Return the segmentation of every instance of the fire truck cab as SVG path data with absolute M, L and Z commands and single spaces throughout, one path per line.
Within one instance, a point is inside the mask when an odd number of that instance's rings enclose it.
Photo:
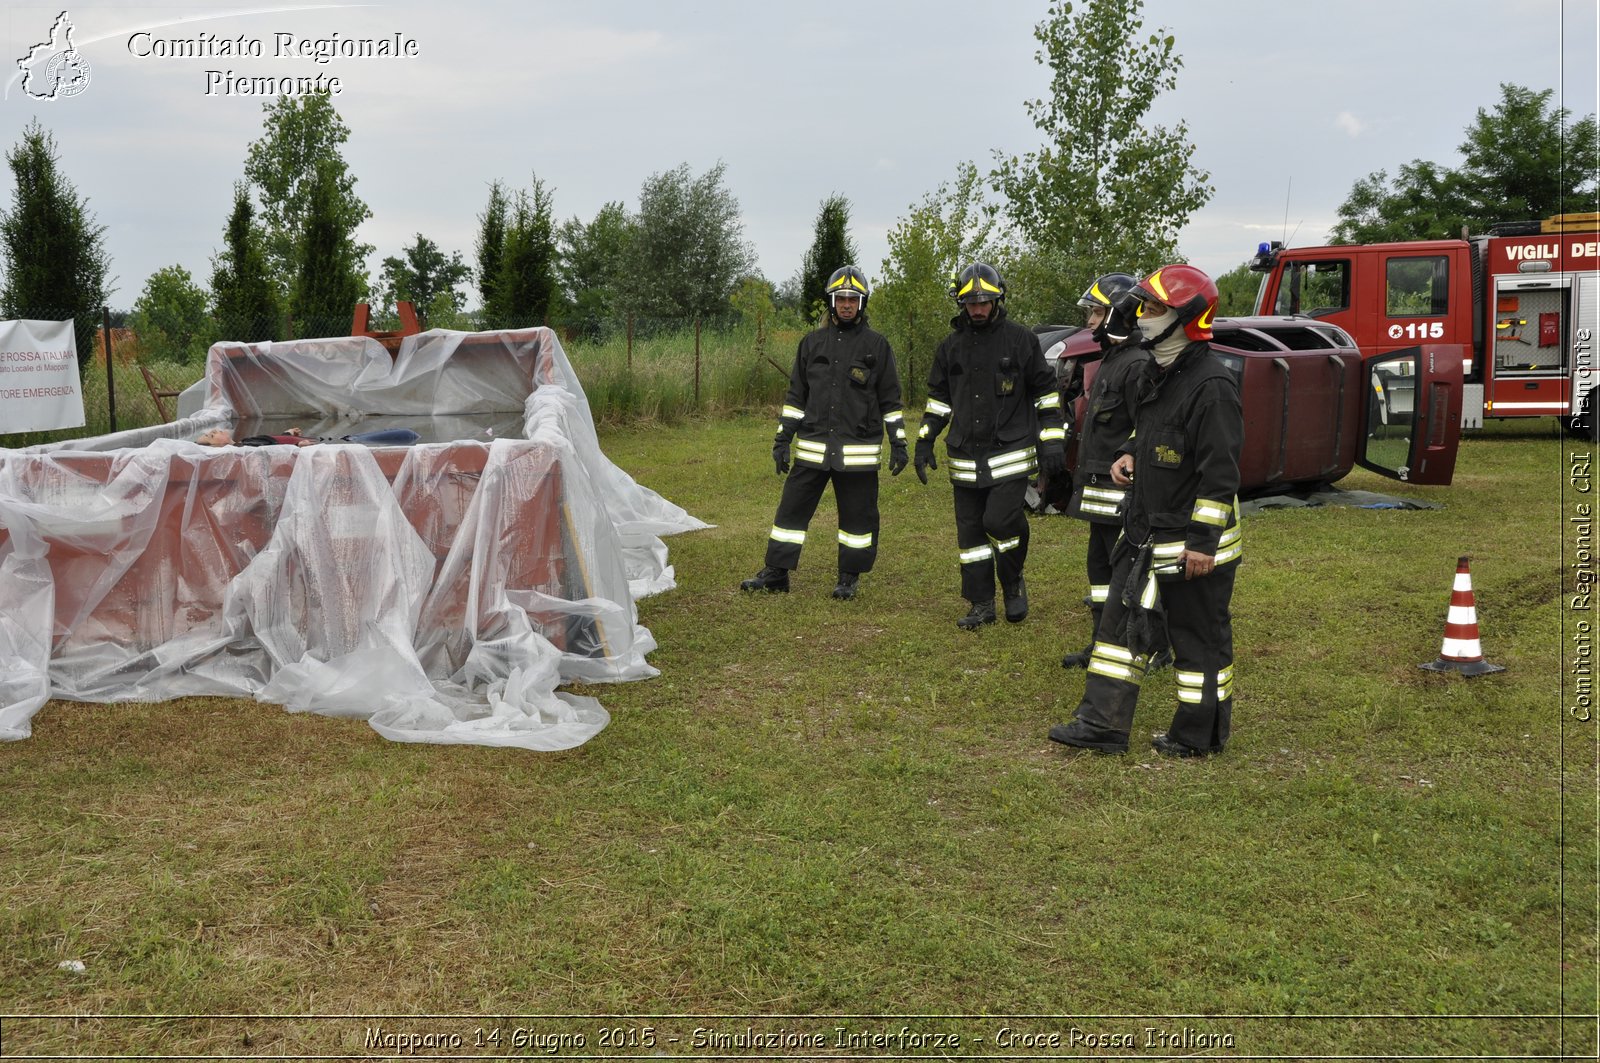
M 1257 298 L 1256 313 L 1308 317 L 1344 330 L 1369 360 L 1406 348 L 1458 351 L 1465 368 L 1461 426 L 1481 427 L 1483 419 L 1557 415 L 1571 431 L 1592 432 L 1596 363 L 1594 345 L 1600 297 L 1600 215 L 1582 214 L 1491 227 L 1490 234 L 1462 239 L 1288 249 L 1276 244 L 1262 244 L 1250 267 L 1265 274 Z M 1415 401 L 1415 380 L 1396 373 L 1378 381 L 1375 396 L 1384 417 L 1397 415 Z

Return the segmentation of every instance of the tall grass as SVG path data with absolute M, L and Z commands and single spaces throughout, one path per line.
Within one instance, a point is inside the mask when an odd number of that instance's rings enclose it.
M 623 330 L 600 341 L 572 340 L 566 346 L 597 421 L 610 424 L 646 421 L 674 424 L 689 416 L 759 410 L 781 403 L 796 344 L 803 333 L 797 330 L 771 331 L 757 324 L 703 327 L 697 337 L 694 326 L 630 337 Z

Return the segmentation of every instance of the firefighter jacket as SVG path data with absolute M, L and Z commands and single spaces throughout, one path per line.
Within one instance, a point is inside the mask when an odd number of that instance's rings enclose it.
M 1238 561 L 1242 553 L 1238 510 L 1239 460 L 1243 431 L 1238 379 L 1218 360 L 1204 340 L 1188 344 L 1164 372 L 1153 361 L 1147 362 L 1137 397 L 1134 435 L 1120 449 L 1134 455 L 1134 481 L 1128 492 L 1124 532 L 1133 547 L 1152 546 L 1151 565 L 1158 579 L 1183 579 L 1182 553 L 1185 549 L 1213 556 L 1218 567 Z
M 1122 525 L 1126 488 L 1113 483 L 1109 469 L 1133 431 L 1133 419 L 1139 384 L 1153 361 L 1135 338 L 1108 348 L 1103 356 L 1088 395 L 1078 446 L 1074 491 L 1068 511 L 1072 516 L 1098 523 Z
M 901 389 L 895 360 L 888 340 L 868 326 L 864 314 L 858 323 L 843 326 L 832 322 L 805 335 L 799 343 L 779 424 L 778 439 L 794 438 L 793 453 L 796 463 L 815 468 L 844 471 L 875 470 L 880 463 L 885 429 L 896 443 L 904 445 L 906 439 L 901 408 Z
M 982 487 L 1032 474 L 1038 467 L 1039 450 L 1064 450 L 1065 433 L 1055 372 L 1046 363 L 1034 333 L 1008 318 L 1001 303 L 988 323 L 976 327 L 964 311 L 951 322 L 954 330 L 937 349 L 928 379 L 928 399 L 918 438 L 929 445 L 948 426 L 947 449 L 951 481 L 958 487 Z

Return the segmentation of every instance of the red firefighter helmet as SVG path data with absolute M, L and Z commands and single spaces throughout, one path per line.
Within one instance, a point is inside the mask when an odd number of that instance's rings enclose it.
M 1159 302 L 1176 312 L 1189 340 L 1208 340 L 1212 338 L 1212 323 L 1220 297 L 1215 282 L 1203 271 L 1191 265 L 1179 263 L 1162 267 L 1149 274 L 1136 287 L 1143 300 Z

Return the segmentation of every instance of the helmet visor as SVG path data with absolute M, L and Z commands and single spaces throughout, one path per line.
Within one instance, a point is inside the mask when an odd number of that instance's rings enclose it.
M 1139 287 L 1132 287 L 1118 294 L 1113 302 L 1113 308 L 1117 311 L 1127 320 L 1132 320 L 1143 315 L 1145 303 L 1160 303 L 1153 294 Z

